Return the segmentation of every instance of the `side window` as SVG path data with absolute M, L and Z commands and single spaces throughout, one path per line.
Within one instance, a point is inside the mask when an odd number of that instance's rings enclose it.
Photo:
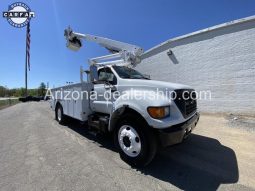
M 113 73 L 110 68 L 103 68 L 99 70 L 98 73 L 98 80 L 102 82 L 106 82 L 107 81 L 112 84 L 115 85 L 117 84 L 117 79 Z

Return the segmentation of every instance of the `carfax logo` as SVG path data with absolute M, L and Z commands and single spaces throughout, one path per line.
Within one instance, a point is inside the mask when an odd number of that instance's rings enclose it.
M 8 11 L 3 12 L 3 17 L 6 18 L 10 25 L 14 26 L 15 27 L 19 28 L 23 27 L 27 25 L 31 18 L 35 17 L 35 13 L 31 11 L 31 10 L 25 3 L 19 2 L 17 2 L 12 4 L 8 7 Z

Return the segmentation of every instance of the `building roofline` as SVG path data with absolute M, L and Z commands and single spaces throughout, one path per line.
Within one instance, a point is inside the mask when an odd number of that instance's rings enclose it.
M 163 42 L 155 46 L 144 52 L 144 54 L 146 54 L 162 46 L 170 43 L 176 41 L 191 37 L 196 35 L 206 33 L 215 30 L 227 27 L 234 25 L 243 23 L 255 20 L 255 15 L 251 16 L 235 20 L 231 21 L 221 24 L 217 25 L 207 28 L 193 32 L 189 33 L 188 34 L 173 38 Z

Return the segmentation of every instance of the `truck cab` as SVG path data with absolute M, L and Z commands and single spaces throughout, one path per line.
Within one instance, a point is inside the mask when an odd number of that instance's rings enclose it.
M 100 67 L 98 70 L 98 80 L 93 82 L 95 91 L 99 98 L 91 101 L 91 106 L 94 112 L 101 112 L 113 115 L 115 111 L 122 107 L 124 105 L 142 114 L 142 115 L 150 125 L 156 128 L 165 128 L 185 121 L 191 117 L 196 111 L 197 106 L 196 99 L 192 99 L 191 97 L 195 92 L 191 87 L 181 84 L 172 83 L 152 80 L 134 69 L 126 66 L 118 66 L 114 65 L 112 66 Z M 150 113 L 143 111 L 148 111 L 148 107 L 162 107 L 160 106 L 167 108 L 166 116 L 159 117 L 165 122 L 163 123 L 151 116 Z M 183 93 L 187 93 L 186 98 L 182 99 Z M 184 104 L 189 104 L 188 108 L 183 107 Z M 176 96 L 175 100 L 170 96 Z M 99 96 L 104 95 L 106 96 Z

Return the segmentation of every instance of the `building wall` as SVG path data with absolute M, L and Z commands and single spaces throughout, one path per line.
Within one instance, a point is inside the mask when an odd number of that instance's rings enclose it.
M 152 79 L 187 84 L 199 91 L 211 91 L 211 99 L 206 100 L 202 99 L 198 101 L 199 110 L 203 112 L 218 113 L 231 113 L 255 115 L 255 17 L 249 18 L 235 21 L 210 28 L 170 40 L 155 47 L 145 53 L 143 61 L 136 67 L 142 73 L 150 75 Z M 170 48 L 174 54 L 168 56 L 167 53 Z

